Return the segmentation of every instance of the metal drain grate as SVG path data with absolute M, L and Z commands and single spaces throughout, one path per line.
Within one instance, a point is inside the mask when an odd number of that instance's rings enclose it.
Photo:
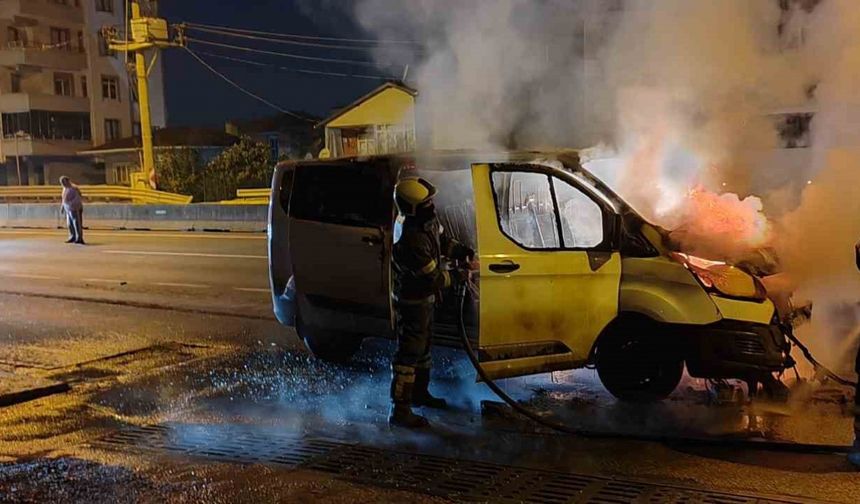
M 272 464 L 318 471 L 361 484 L 409 490 L 461 501 L 544 504 L 586 503 L 593 504 L 675 503 L 736 504 L 773 504 L 795 502 L 752 495 L 739 495 L 684 488 L 509 466 L 490 463 L 392 451 L 322 439 L 307 439 L 283 433 L 235 426 L 210 426 L 177 425 L 138 427 L 115 433 L 97 442 L 96 446 L 126 450 L 130 447 L 171 452 L 228 462 Z
M 99 440 L 96 444 L 106 448 L 125 449 L 130 445 L 145 449 L 178 453 L 215 459 L 221 461 L 247 463 L 268 463 L 295 467 L 315 457 L 326 454 L 332 449 L 342 447 L 340 443 L 326 440 L 302 438 L 294 435 L 244 428 L 236 426 L 211 426 L 177 425 L 175 426 L 153 426 L 137 427 L 121 431 Z
M 693 489 L 665 486 L 517 467 L 481 462 L 388 451 L 358 446 L 347 446 L 304 464 L 304 468 L 325 472 L 360 483 L 408 489 L 461 501 L 487 501 L 505 503 L 559 504 L 568 503 L 609 504 L 657 503 L 760 504 L 792 501 L 773 500 L 751 495 L 736 495 Z

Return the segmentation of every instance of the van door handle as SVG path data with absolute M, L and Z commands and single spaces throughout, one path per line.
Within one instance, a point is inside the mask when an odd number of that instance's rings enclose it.
M 503 274 L 507 273 L 511 273 L 520 269 L 520 265 L 510 260 L 506 260 L 501 263 L 495 263 L 489 265 L 489 270 L 495 273 Z
M 361 241 L 370 246 L 382 245 L 382 238 L 378 236 L 368 235 L 370 236 L 365 236 L 361 238 Z

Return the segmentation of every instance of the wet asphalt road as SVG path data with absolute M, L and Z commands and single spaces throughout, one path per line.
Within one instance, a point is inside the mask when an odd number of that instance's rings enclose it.
M 452 401 L 451 412 L 426 412 L 436 427 L 418 434 L 386 427 L 389 342 L 369 342 L 350 366 L 333 366 L 308 357 L 293 333 L 270 320 L 267 295 L 251 289 L 265 289 L 265 260 L 265 241 L 251 238 L 164 236 L 109 233 L 90 237 L 93 248 L 69 250 L 54 234 L 0 233 L 3 281 L 0 297 L 0 378 L 6 391 L 61 382 L 71 384 L 71 391 L 0 409 L 0 502 L 263 502 L 267 501 L 384 502 L 431 502 L 440 499 L 415 486 L 398 489 L 381 474 L 370 480 L 273 463 L 252 463 L 235 448 L 238 439 L 263 441 L 248 452 L 264 452 L 288 435 L 415 454 L 716 491 L 852 503 L 860 493 L 860 476 L 836 455 L 803 455 L 674 446 L 642 442 L 581 439 L 544 431 L 498 407 L 483 415 L 481 402 L 495 399 L 475 378 L 462 354 L 442 348 L 435 352 L 434 388 Z M 841 444 L 850 442 L 847 398 L 841 390 L 799 388 L 788 406 L 712 405 L 700 382 L 689 380 L 666 402 L 648 406 L 619 404 L 604 391 L 591 370 L 503 381 L 508 392 L 538 409 L 582 428 L 620 432 L 769 438 L 793 441 Z M 115 433 L 162 425 L 165 438 L 155 446 L 150 442 L 106 443 Z

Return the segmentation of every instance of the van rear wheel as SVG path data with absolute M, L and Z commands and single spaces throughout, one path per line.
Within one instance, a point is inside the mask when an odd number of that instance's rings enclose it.
M 322 329 L 304 324 L 300 315 L 296 316 L 296 331 L 311 354 L 322 360 L 339 364 L 349 362 L 361 347 L 363 337 L 357 335 Z
M 662 337 L 656 324 L 648 319 L 640 318 L 632 318 L 617 321 L 609 328 L 598 344 L 596 355 L 596 365 L 599 377 L 607 390 L 620 400 L 641 402 L 658 401 L 667 398 L 680 382 L 683 374 L 684 362 L 676 346 L 669 337 Z

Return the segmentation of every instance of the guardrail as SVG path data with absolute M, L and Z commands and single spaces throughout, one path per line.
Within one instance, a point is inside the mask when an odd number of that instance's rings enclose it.
M 253 189 L 237 189 L 237 198 L 233 200 L 229 200 L 221 201 L 220 204 L 225 205 L 267 205 L 269 201 L 271 190 L 270 188 L 257 188 Z
M 163 204 L 142 205 L 128 204 L 92 203 L 84 206 L 84 227 L 89 229 L 200 231 L 212 230 L 217 231 L 260 232 L 266 231 L 268 210 L 267 205 L 226 206 L 217 204 L 191 204 L 187 205 Z M 0 204 L 0 227 L 17 228 L 42 228 L 57 229 L 65 226 L 65 217 L 57 204 Z
M 181 205 L 190 203 L 194 197 L 155 190 L 134 188 L 123 186 L 99 185 L 80 185 L 80 189 L 84 199 L 89 202 L 130 202 L 136 204 L 169 204 Z M 58 186 L 0 186 L 0 202 L 9 203 L 29 203 L 60 202 L 62 193 L 62 188 Z

